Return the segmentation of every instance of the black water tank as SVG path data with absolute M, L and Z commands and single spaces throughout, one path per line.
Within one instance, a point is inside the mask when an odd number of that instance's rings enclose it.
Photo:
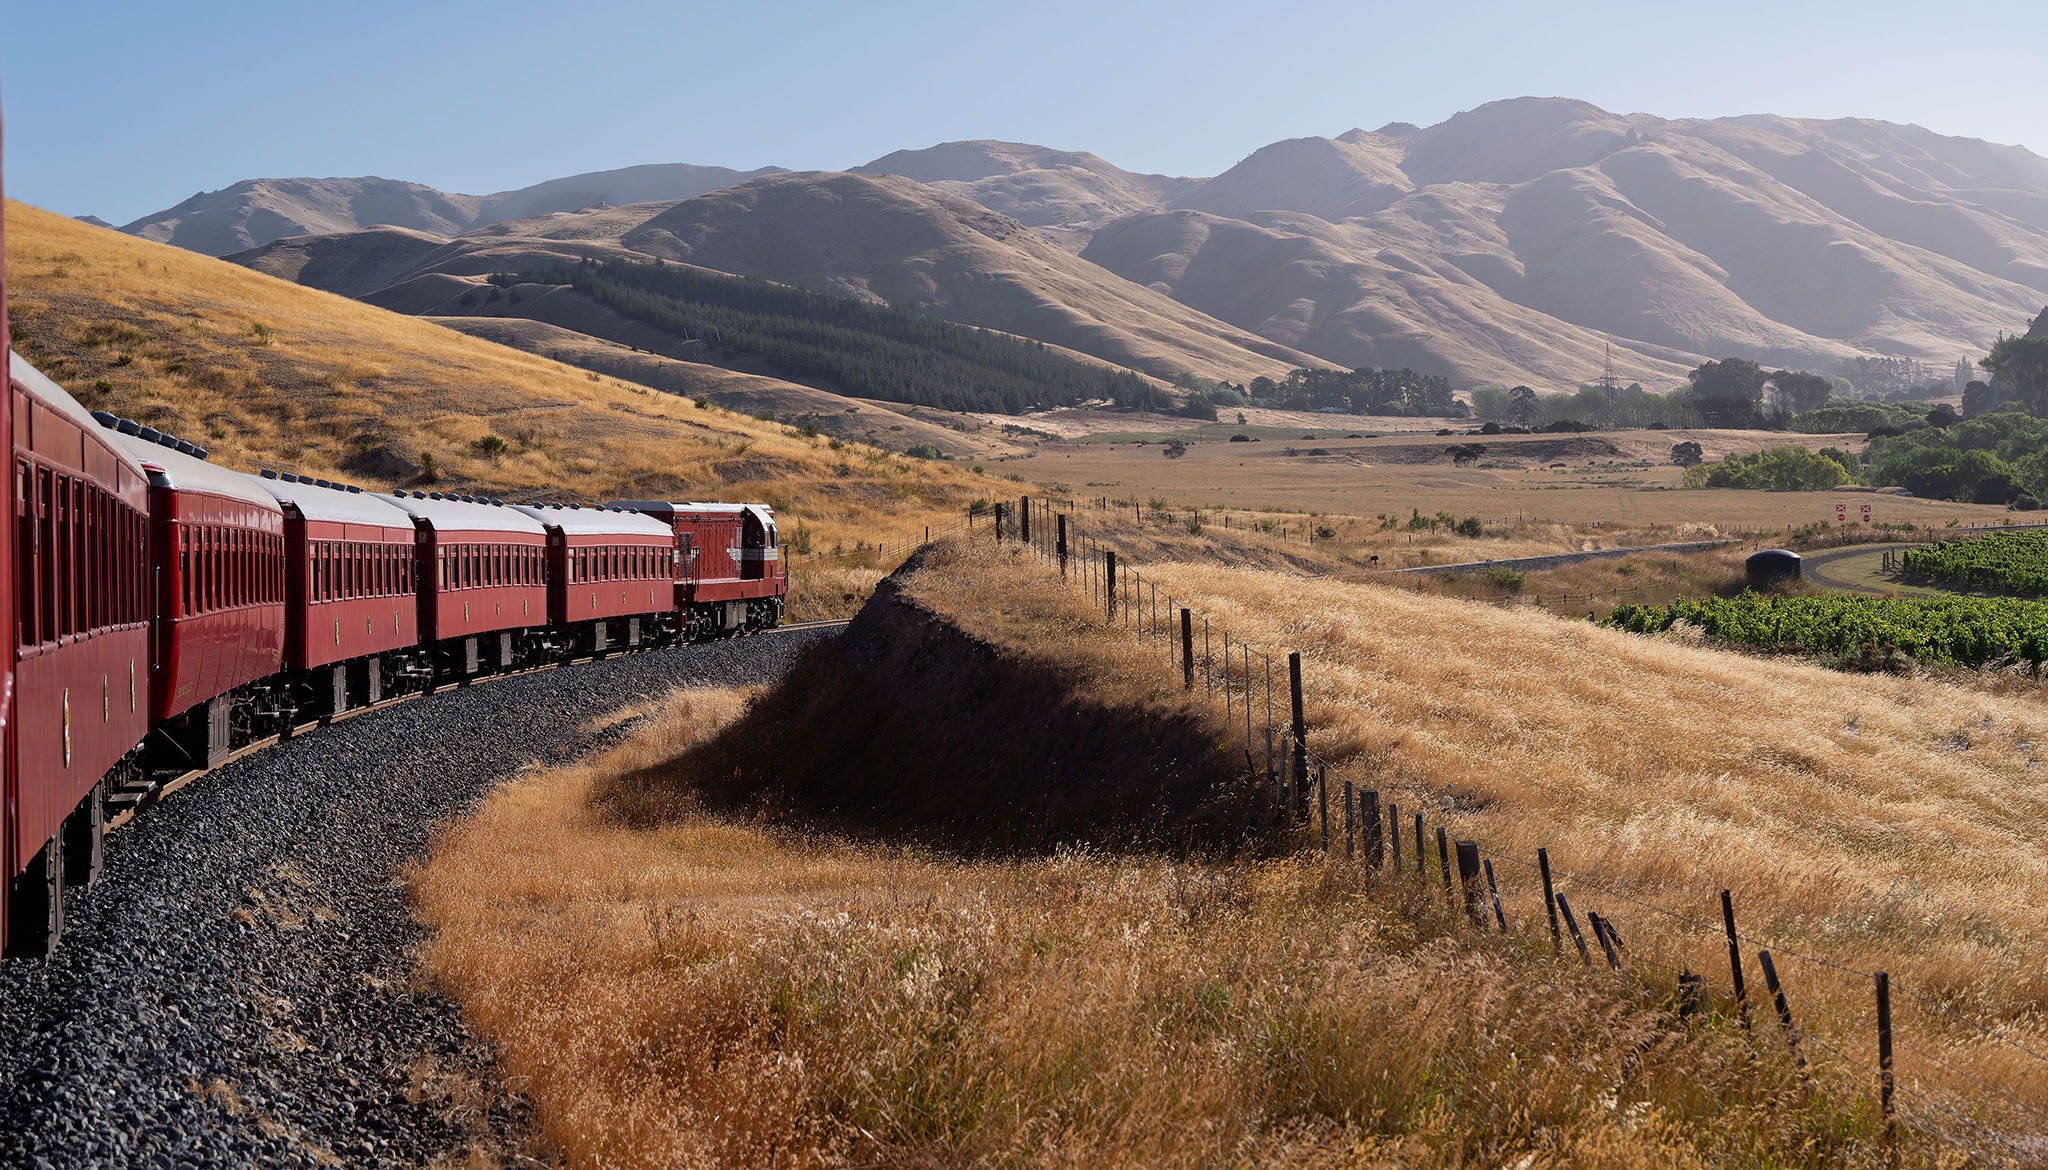
M 1801 557 L 1797 553 L 1782 549 L 1771 549 L 1755 553 L 1746 559 L 1746 574 L 1748 586 L 1761 589 L 1779 581 L 1801 579 Z

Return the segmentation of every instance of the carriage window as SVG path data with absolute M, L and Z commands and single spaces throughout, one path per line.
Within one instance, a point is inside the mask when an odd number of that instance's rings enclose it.
M 18 637 L 21 645 L 32 645 L 40 641 L 38 629 L 39 597 L 36 578 L 38 558 L 34 555 L 36 532 L 35 484 L 27 461 L 19 461 L 16 468 L 17 546 L 15 551 L 17 568 Z

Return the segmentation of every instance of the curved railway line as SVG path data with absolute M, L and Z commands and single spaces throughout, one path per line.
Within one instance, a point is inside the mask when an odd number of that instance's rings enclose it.
M 196 768 L 177 776 L 157 787 L 135 804 L 106 822 L 105 831 L 110 834 L 126 826 L 142 813 L 193 782 L 238 761 L 320 729 L 442 692 L 430 691 L 402 694 L 326 718 L 309 720 L 296 724 L 286 732 L 254 742 L 232 752 L 213 768 Z M 460 684 L 456 690 L 612 659 L 619 655 L 595 655 L 480 677 Z M 799 623 L 788 623 L 747 635 L 757 637 L 843 627 L 851 619 L 830 619 Z

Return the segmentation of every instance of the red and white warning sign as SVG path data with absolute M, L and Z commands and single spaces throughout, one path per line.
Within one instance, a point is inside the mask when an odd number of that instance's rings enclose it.
M 1861 515 L 1862 523 L 1868 525 L 1872 523 L 1872 506 L 1868 503 L 1861 504 Z
M 1845 524 L 1847 520 L 1847 507 L 1846 503 L 1837 503 L 1836 507 L 1837 511 L 1837 524 Z

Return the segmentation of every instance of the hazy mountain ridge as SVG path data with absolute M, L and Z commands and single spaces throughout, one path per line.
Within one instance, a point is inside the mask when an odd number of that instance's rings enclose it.
M 1159 374 L 1175 367 L 1232 379 L 1275 360 L 1411 366 L 1473 380 L 1567 386 L 1597 374 L 1610 344 L 1622 375 L 1665 384 L 1706 357 L 1737 356 L 1829 371 L 1860 355 L 1912 356 L 1944 369 L 2033 317 L 2048 298 L 2048 160 L 2024 150 L 1884 122 L 1753 117 L 1674 120 L 1609 112 L 1576 100 L 1526 98 L 1489 104 L 1426 128 L 1401 123 L 1270 144 L 1211 179 L 1129 173 L 1089 153 L 983 140 L 894 152 L 845 175 L 776 173 L 676 201 L 545 214 L 464 229 L 453 253 L 418 265 L 466 278 L 549 254 L 640 253 L 825 289 L 917 303 L 956 319 L 1033 336 Z M 356 291 L 402 249 L 388 236 L 363 239 L 369 258 L 328 258 L 304 270 L 309 282 Z M 455 216 L 422 190 L 384 195 L 418 202 L 423 216 Z
M 174 207 L 123 226 L 121 231 L 212 255 L 228 255 L 292 236 L 339 233 L 385 225 L 447 236 L 508 219 L 614 204 L 680 199 L 781 170 L 772 166 L 744 172 L 727 168 L 681 164 L 652 164 L 571 176 L 484 196 L 445 193 L 421 184 L 373 177 L 254 179 L 218 191 L 198 193 Z

